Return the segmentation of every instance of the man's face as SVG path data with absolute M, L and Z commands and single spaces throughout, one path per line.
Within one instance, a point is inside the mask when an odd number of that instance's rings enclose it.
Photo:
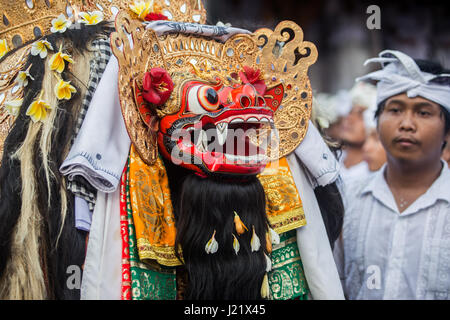
M 345 143 L 352 145 L 361 145 L 364 143 L 366 136 L 365 126 L 364 121 L 363 114 L 366 108 L 361 106 L 354 106 L 351 111 L 347 116 L 343 118 L 340 127 L 340 139 Z
M 388 158 L 403 161 L 424 163 L 440 158 L 442 150 L 442 146 L 445 139 L 444 129 L 445 125 L 445 120 L 439 105 L 422 97 L 408 98 L 406 94 L 401 94 L 387 99 L 384 109 L 379 117 L 378 124 L 378 130 L 381 142 L 386 149 Z

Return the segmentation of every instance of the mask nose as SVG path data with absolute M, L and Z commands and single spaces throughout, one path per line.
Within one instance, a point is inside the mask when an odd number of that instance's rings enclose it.
M 225 107 L 233 109 L 238 109 L 252 107 L 265 107 L 266 105 L 265 99 L 260 95 L 252 85 L 247 84 L 237 87 L 227 87 L 223 89 L 219 92 L 220 101 Z

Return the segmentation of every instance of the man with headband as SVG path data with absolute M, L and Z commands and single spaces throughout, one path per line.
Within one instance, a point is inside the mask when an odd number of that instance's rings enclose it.
M 388 50 L 380 53 L 378 58 L 369 59 L 366 63 L 379 62 L 382 68 L 356 80 L 372 80 L 377 82 L 377 110 L 375 115 L 379 136 L 387 154 L 387 163 L 378 171 L 363 181 L 348 188 L 345 197 L 345 210 L 344 227 L 335 252 L 346 297 L 352 299 L 450 299 L 450 173 L 447 163 L 440 159 L 450 130 L 450 73 L 439 65 L 428 61 L 415 60 L 401 52 Z

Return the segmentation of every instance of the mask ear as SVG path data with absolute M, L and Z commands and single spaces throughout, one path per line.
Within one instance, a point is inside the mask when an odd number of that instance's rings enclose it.
M 144 99 L 142 95 L 142 91 L 139 86 L 138 82 L 135 79 L 133 87 L 134 97 L 135 103 L 141 117 L 141 118 L 147 126 L 149 126 L 151 121 L 151 118 L 154 117 L 154 114 L 150 108 L 150 105 Z
M 264 97 L 267 106 L 269 107 L 275 112 L 281 104 L 281 102 L 283 98 L 284 93 L 284 89 L 283 84 L 279 84 L 275 86 L 266 90 Z

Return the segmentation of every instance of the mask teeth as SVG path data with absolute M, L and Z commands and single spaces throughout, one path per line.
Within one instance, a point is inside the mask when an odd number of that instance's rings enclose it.
M 228 133 L 228 123 L 224 122 L 217 124 L 216 128 L 218 141 L 220 145 L 223 145 L 226 141 Z

